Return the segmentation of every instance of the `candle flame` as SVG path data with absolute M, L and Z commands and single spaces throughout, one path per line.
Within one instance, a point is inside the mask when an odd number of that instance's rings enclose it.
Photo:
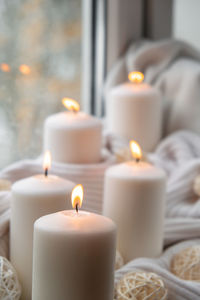
M 51 164 L 51 159 L 52 161 L 51 157 L 51 153 L 48 151 L 46 151 L 44 157 L 43 164 L 43 168 L 46 174 L 46 172 L 47 172 L 46 176 L 48 173 L 49 168 L 50 170 Z
M 78 102 L 73 99 L 69 98 L 63 98 L 62 101 L 63 105 L 70 111 L 78 112 L 80 110 L 80 106 Z
M 3 72 L 10 72 L 10 66 L 6 63 L 1 63 L 0 67 Z
M 142 72 L 136 71 L 132 71 L 134 72 L 130 72 L 128 76 L 129 80 L 134 83 L 142 83 L 142 82 L 144 78 L 144 74 Z
M 77 185 L 73 188 L 71 197 L 72 207 L 78 209 L 76 208 L 80 208 L 82 205 L 84 191 L 83 190 L 83 186 L 80 184 Z
M 132 155 L 136 160 L 137 161 L 139 161 L 142 157 L 142 152 L 141 148 L 137 142 L 133 140 L 131 140 L 130 143 L 130 148 Z
M 25 64 L 23 64 L 19 66 L 19 71 L 24 75 L 29 75 L 31 72 L 31 70 L 29 66 Z

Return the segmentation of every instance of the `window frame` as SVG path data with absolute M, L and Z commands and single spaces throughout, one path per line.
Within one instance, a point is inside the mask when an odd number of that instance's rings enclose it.
M 104 99 L 103 90 L 104 84 L 107 74 L 113 66 L 116 61 L 124 52 L 132 41 L 142 38 L 148 38 L 156 40 L 169 37 L 171 36 L 172 28 L 172 12 L 173 0 L 87 0 L 83 0 L 83 46 L 82 91 L 82 101 L 84 110 L 99 117 L 104 116 Z

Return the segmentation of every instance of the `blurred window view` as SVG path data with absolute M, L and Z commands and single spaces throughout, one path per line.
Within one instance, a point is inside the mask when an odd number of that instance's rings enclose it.
M 47 116 L 62 109 L 61 100 L 64 96 L 72 97 L 78 100 L 80 99 L 81 49 L 81 0 L 1 0 L 0 3 L 0 168 L 1 168 L 16 160 L 21 159 L 35 157 L 41 153 L 42 147 L 43 123 Z
M 185 41 L 196 47 L 198 49 L 200 49 L 200 37 L 199 33 L 200 21 L 199 15 L 200 9 L 200 1 L 198 0 L 173 0 L 173 35 L 174 37 Z

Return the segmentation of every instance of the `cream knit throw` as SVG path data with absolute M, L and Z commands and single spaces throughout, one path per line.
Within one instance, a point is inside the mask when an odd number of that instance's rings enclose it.
M 181 240 L 200 237 L 200 197 L 194 193 L 193 185 L 196 177 L 200 172 L 200 137 L 192 132 L 182 131 L 173 134 L 161 142 L 154 154 L 148 156 L 149 160 L 156 165 L 164 168 L 168 175 L 166 207 L 165 238 L 165 246 Z M 107 153 L 102 162 L 96 165 L 69 165 L 53 163 L 51 173 L 68 179 L 78 183 L 82 183 L 85 188 L 85 201 L 84 205 L 85 209 L 101 213 L 102 205 L 104 173 L 107 168 L 115 162 L 114 155 Z M 42 166 L 41 158 L 34 160 L 27 160 L 16 163 L 5 169 L 0 173 L 0 177 L 14 182 L 17 180 L 42 172 L 41 164 Z M 8 233 L 9 217 L 9 203 L 10 191 L 0 191 L 0 238 L 3 237 L 5 239 L 0 239 L 0 255 L 7 253 L 7 249 L 5 241 L 7 237 L 4 237 Z M 108 135 L 107 141 L 112 152 L 117 151 L 114 146 L 118 145 L 118 149 L 129 145 L 124 142 L 119 141 Z
M 170 135 L 161 142 L 154 153 L 148 155 L 148 160 L 154 164 L 164 169 L 168 176 L 167 187 L 166 211 L 165 234 L 165 246 L 180 240 L 200 237 L 200 197 L 195 193 L 194 186 L 195 179 L 200 173 L 200 136 L 190 131 L 180 131 Z M 115 153 L 124 148 L 128 149 L 130 141 L 122 140 L 115 136 L 108 134 L 105 143 L 111 152 Z
M 104 173 L 106 169 L 110 166 L 115 163 L 115 157 L 108 151 L 105 148 L 102 155 L 102 160 L 96 164 L 81 165 L 75 164 L 65 164 L 53 162 L 49 174 L 54 174 L 72 181 L 76 183 L 76 184 L 81 183 L 84 187 L 84 194 L 83 209 L 89 210 L 93 212 L 101 212 L 102 208 L 103 187 L 104 183 Z M 25 160 L 17 162 L 3 170 L 0 174 L 0 178 L 10 180 L 12 183 L 16 181 L 36 174 L 40 174 L 44 172 L 42 166 L 43 161 L 43 157 L 39 157 L 38 159 L 34 160 Z
M 125 55 L 120 58 L 109 74 L 106 82 L 105 91 L 105 101 L 108 102 L 109 100 L 108 92 L 111 88 L 128 80 L 128 73 L 135 70 L 144 72 L 145 81 L 159 88 L 163 97 L 163 101 L 164 123 L 163 121 L 164 136 L 178 130 L 186 129 L 200 133 L 200 123 L 199 119 L 200 113 L 199 97 L 200 93 L 200 86 L 199 82 L 200 70 L 200 52 L 187 43 L 178 40 L 168 39 L 169 40 L 152 41 L 144 40 L 135 42 L 131 44 Z
M 182 131 L 173 134 L 162 141 L 154 153 L 148 155 L 149 160 L 153 163 L 165 169 L 168 175 L 165 233 L 165 245 L 169 245 L 178 241 L 200 237 L 200 197 L 195 194 L 193 187 L 195 178 L 200 174 L 200 137 L 192 132 Z M 51 172 L 79 183 L 83 183 L 87 190 L 86 201 L 85 205 L 86 209 L 93 211 L 101 212 L 103 187 L 103 180 L 105 169 L 115 162 L 113 154 L 108 154 L 101 164 L 88 166 L 80 165 L 73 165 L 53 164 Z M 200 299 L 200 284 L 190 282 L 186 282 L 174 276 L 168 270 L 171 254 L 180 247 L 176 246 L 167 251 L 159 260 L 151 259 L 141 258 L 131 262 L 116 272 L 116 279 L 119 279 L 125 273 L 139 269 L 145 270 L 149 272 L 155 272 L 163 278 L 170 292 L 170 299 L 175 299 L 179 300 L 183 299 L 194 300 Z M 41 172 L 41 158 L 36 160 L 28 160 L 19 162 L 7 168 L 1 172 L 0 177 L 9 180 L 13 182 L 22 178 Z M 9 217 L 9 211 L 10 191 L 0 191 L 0 255 L 8 256 L 8 239 Z M 117 141 L 108 136 L 110 151 L 113 152 Z M 118 148 L 126 146 L 127 144 L 118 140 Z M 186 243 L 185 245 L 193 245 L 200 242 L 199 240 Z
M 115 163 L 115 156 L 113 155 L 105 149 L 104 149 L 101 162 L 97 164 L 80 165 L 53 163 L 51 169 L 49 173 L 68 179 L 77 183 L 83 183 L 84 189 L 85 199 L 83 203 L 83 209 L 98 213 L 102 211 L 103 190 L 104 180 L 104 173 L 106 169 L 110 166 Z M 5 179 L 10 181 L 13 183 L 18 180 L 31 176 L 42 173 L 43 172 L 42 165 L 42 157 L 35 160 L 25 160 L 17 162 L 0 172 L 0 179 Z M 8 242 L 9 238 L 8 233 L 9 229 L 10 209 L 9 211 L 10 203 L 10 191 L 0 191 L 0 255 L 7 257 L 9 252 L 9 247 Z

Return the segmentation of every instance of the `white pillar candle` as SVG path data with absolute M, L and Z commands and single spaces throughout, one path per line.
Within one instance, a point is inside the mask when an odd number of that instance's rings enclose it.
M 106 101 L 107 107 L 107 125 L 109 130 L 120 137 L 128 139 L 134 138 L 140 144 L 144 151 L 152 151 L 158 143 L 161 137 L 162 119 L 161 99 L 157 90 L 153 87 L 145 83 L 142 83 L 143 78 L 143 74 L 139 72 L 133 72 L 128 75 L 131 82 L 127 82 L 117 86 L 110 90 Z
M 166 177 L 164 171 L 146 162 L 140 161 L 141 151 L 138 144 L 132 141 L 131 144 L 136 160 L 120 164 L 112 167 L 107 170 L 105 177 L 104 213 L 107 216 L 111 218 L 117 225 L 118 232 L 117 247 L 122 256 L 126 262 L 138 257 L 157 257 L 162 253 L 163 239 L 164 207 Z
M 44 148 L 50 150 L 54 161 L 65 163 L 75 163 L 79 164 L 98 163 L 101 158 L 102 128 L 102 122 L 97 118 L 87 114 L 79 111 L 79 106 L 77 102 L 71 99 L 63 98 L 63 103 L 70 111 L 63 112 L 56 114 L 50 116 L 46 119 L 44 127 Z
M 32 283 L 32 258 L 33 236 L 33 227 L 35 220 L 44 215 L 68 208 L 70 205 L 70 194 L 75 184 L 58 177 L 54 176 L 37 175 L 32 177 L 21 180 L 15 183 L 12 187 L 11 210 L 10 245 L 10 258 L 12 263 L 16 269 L 22 286 L 22 299 L 27 300 L 31 299 Z M 48 165 L 44 166 L 46 175 L 48 172 Z
M 83 211 L 78 211 L 78 206 L 80 206 L 82 196 L 77 193 L 80 191 L 80 184 L 74 190 L 72 197 L 73 202 L 76 206 L 77 211 L 68 210 L 45 216 L 37 220 L 34 226 L 34 243 L 33 266 L 33 285 L 32 300 L 53 300 L 57 299 L 62 300 L 66 299 L 73 300 L 113 300 L 114 262 L 115 261 L 116 227 L 113 221 L 103 216 Z

